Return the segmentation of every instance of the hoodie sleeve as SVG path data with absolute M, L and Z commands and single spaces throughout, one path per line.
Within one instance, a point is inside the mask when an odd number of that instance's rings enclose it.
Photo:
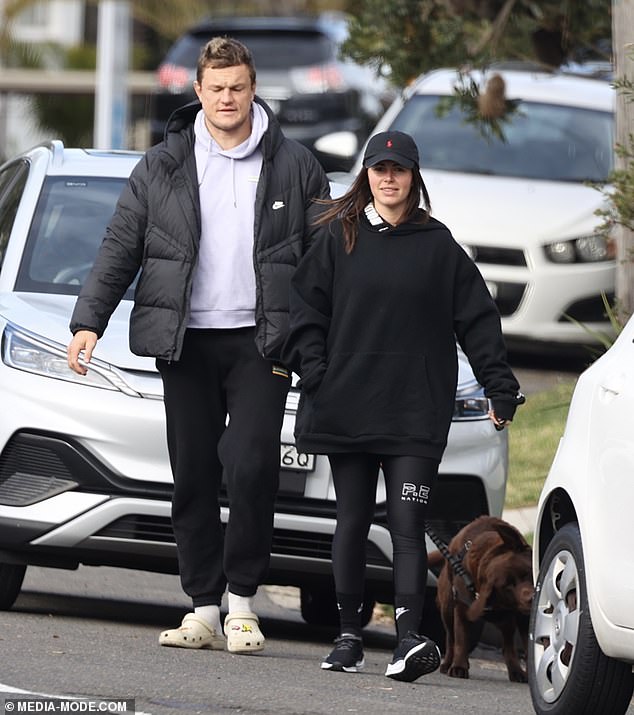
M 332 252 L 333 237 L 326 228 L 320 227 L 311 247 L 301 260 L 291 280 L 290 297 L 290 323 L 289 332 L 283 350 L 283 362 L 301 377 L 299 386 L 307 392 L 316 391 L 326 370 L 327 358 L 327 339 L 332 313 L 332 291 L 334 272 L 334 262 Z
M 458 244 L 454 244 L 457 252 L 454 291 L 454 330 L 459 343 L 468 358 L 477 379 L 484 388 L 486 396 L 490 399 L 497 417 L 501 419 L 512 420 L 517 406 L 525 400 L 519 390 L 519 384 L 507 361 L 507 355 L 498 310 L 477 267 Z

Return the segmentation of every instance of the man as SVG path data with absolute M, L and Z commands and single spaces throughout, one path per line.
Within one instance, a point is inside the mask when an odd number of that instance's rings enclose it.
M 272 539 L 274 500 L 279 478 L 279 438 L 290 375 L 277 360 L 287 330 L 289 281 L 295 265 L 314 236 L 314 198 L 328 198 L 328 182 L 320 165 L 306 148 L 284 137 L 271 109 L 255 95 L 255 68 L 249 49 L 232 38 L 212 38 L 200 55 L 194 87 L 199 100 L 177 110 L 170 119 L 163 142 L 148 150 L 134 170 L 118 204 L 92 270 L 78 298 L 69 327 L 74 336 L 68 347 L 68 366 L 83 375 L 110 316 L 140 269 L 130 324 L 130 346 L 133 353 L 154 357 L 163 381 L 169 455 L 174 481 L 172 516 L 182 586 L 194 606 L 179 627 L 160 633 L 161 646 L 222 649 L 226 646 L 219 611 L 223 594 L 228 585 L 228 612 L 224 625 L 227 650 L 238 654 L 259 651 L 265 645 L 252 600 L 268 569 Z M 224 473 L 231 514 L 224 535 L 217 496 Z

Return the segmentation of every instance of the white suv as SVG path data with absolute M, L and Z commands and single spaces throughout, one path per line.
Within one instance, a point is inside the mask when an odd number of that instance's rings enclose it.
M 172 482 L 166 448 L 162 384 L 152 359 L 136 357 L 128 350 L 128 322 L 132 301 L 132 289 L 114 313 L 85 378 L 67 369 L 68 322 L 81 285 L 89 270 L 122 187 L 141 154 L 68 149 L 56 141 L 25 153 L 0 166 L 0 395 L 0 608 L 10 608 L 20 591 L 26 564 L 73 568 L 79 564 L 116 566 L 176 573 L 177 563 L 170 517 Z M 327 458 L 296 453 L 293 431 L 298 392 L 290 390 L 283 427 L 280 472 L 281 482 L 276 504 L 274 541 L 269 583 L 301 588 L 303 616 L 311 623 L 338 623 L 329 557 L 336 522 L 334 492 Z M 461 359 L 455 413 L 430 521 L 446 539 L 479 514 L 501 514 L 507 475 L 507 432 L 496 432 L 487 416 L 488 404 L 465 359 Z M 366 622 L 375 599 L 390 601 L 392 551 L 386 521 L 384 485 L 378 488 L 376 517 L 370 531 L 367 550 L 368 585 Z

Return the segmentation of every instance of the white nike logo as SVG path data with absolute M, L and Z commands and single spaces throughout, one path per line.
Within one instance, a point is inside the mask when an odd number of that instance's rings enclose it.
M 272 206 L 272 209 L 275 210 L 279 209 L 285 206 L 284 202 L 282 201 L 275 201 Z
M 403 607 L 398 607 L 395 612 L 395 616 L 398 621 L 398 618 L 406 613 L 408 613 L 410 609 Z

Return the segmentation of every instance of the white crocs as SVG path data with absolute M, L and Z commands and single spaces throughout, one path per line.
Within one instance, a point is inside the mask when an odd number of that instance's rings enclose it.
M 225 646 L 225 639 L 221 634 L 217 634 L 213 627 L 194 613 L 188 613 L 185 616 L 180 627 L 175 629 L 170 629 L 162 632 L 159 637 L 159 644 L 163 646 L 178 647 L 194 649 L 201 649 L 224 650 Z
M 227 651 L 235 653 L 249 653 L 263 650 L 265 639 L 259 627 L 258 617 L 254 613 L 248 612 L 234 612 L 227 615 L 224 622 L 224 632 L 227 637 Z

